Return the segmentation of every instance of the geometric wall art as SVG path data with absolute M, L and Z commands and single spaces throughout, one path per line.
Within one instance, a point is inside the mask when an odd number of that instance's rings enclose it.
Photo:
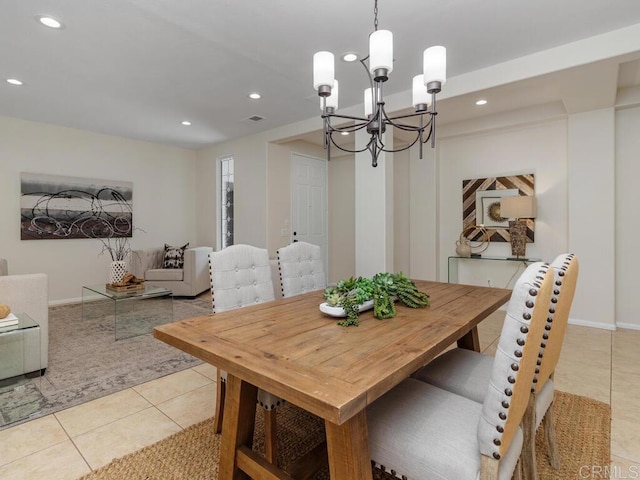
M 500 199 L 506 196 L 534 196 L 535 184 L 534 174 L 519 175 L 463 180 L 462 185 L 463 215 L 463 231 L 472 226 L 484 226 L 488 233 L 491 242 L 509 242 L 510 240 L 508 220 L 500 215 Z M 527 229 L 526 234 L 528 242 L 534 242 L 535 224 L 534 219 L 521 219 L 526 223 Z M 482 231 L 478 229 L 470 229 L 466 236 L 471 241 L 480 241 L 483 235 Z
M 21 240 L 52 239 L 105 238 L 132 237 L 133 231 L 133 182 L 128 182 L 43 174 L 23 173 L 21 175 L 21 194 L 20 203 L 21 225 Z

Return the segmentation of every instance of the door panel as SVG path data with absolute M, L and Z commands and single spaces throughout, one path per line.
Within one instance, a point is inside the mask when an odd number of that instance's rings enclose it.
M 322 250 L 325 267 L 325 273 L 328 278 L 328 237 L 327 198 L 327 169 L 326 160 L 301 155 L 293 154 L 291 162 L 292 196 L 291 200 L 292 212 L 292 223 L 291 227 L 292 235 L 292 241 L 303 241 L 320 246 Z

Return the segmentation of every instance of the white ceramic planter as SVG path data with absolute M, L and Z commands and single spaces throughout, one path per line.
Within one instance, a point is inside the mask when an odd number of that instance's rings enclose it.
M 123 261 L 113 261 L 110 265 L 108 279 L 108 283 L 111 284 L 116 283 L 121 281 L 127 271 L 127 262 Z

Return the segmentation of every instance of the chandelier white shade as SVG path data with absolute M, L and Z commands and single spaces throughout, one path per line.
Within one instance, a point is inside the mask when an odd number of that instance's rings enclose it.
M 369 71 L 373 76 L 377 70 L 386 70 L 387 73 L 391 73 L 393 66 L 393 33 L 387 30 L 379 30 L 373 32 L 369 38 Z
M 443 86 L 446 82 L 446 48 L 442 46 L 434 46 L 424 50 L 423 61 L 425 84 L 426 85 L 432 82 L 440 82 Z
M 369 38 L 369 55 L 360 60 L 368 76 L 369 86 L 364 93 L 364 117 L 360 117 L 338 114 L 338 82 L 335 78 L 335 62 L 332 52 L 322 51 L 313 54 L 313 84 L 321 100 L 323 124 L 324 145 L 329 159 L 331 145 L 349 153 L 357 153 L 369 150 L 372 157 L 372 166 L 377 166 L 377 160 L 380 152 L 396 152 L 407 149 L 418 143 L 420 147 L 420 158 L 422 158 L 422 145 L 431 139 L 431 147 L 435 146 L 436 95 L 446 82 L 446 49 L 442 45 L 424 49 L 422 74 L 416 75 L 411 84 L 414 113 L 392 117 L 386 114 L 383 93 L 383 86 L 393 69 L 393 34 L 389 30 L 377 30 L 377 0 L 375 0 L 374 15 L 374 31 Z M 348 149 L 337 144 L 333 139 L 334 132 L 341 134 L 354 132 L 365 128 L 370 135 L 370 140 L 363 149 Z M 388 125 L 402 130 L 415 133 L 415 137 L 408 145 L 394 150 L 385 146 L 384 134 Z M 418 126 L 414 123 L 403 123 L 404 119 L 418 117 Z M 331 124 L 335 118 L 342 126 L 336 127 Z M 346 126 L 344 121 L 350 121 Z
M 424 74 L 414 76 L 413 80 L 412 93 L 412 103 L 414 107 L 419 110 L 424 109 L 421 105 L 427 105 L 427 107 L 431 105 L 431 94 L 428 93 L 425 87 L 424 78 Z
M 319 91 L 323 87 L 333 87 L 335 74 L 334 73 L 334 56 L 331 52 L 321 51 L 314 54 L 313 61 L 313 68 L 314 88 Z
M 338 109 L 339 88 L 339 84 L 338 80 L 334 80 L 334 84 L 330 96 L 322 98 L 320 103 L 321 111 L 326 105 L 326 108 L 332 108 L 334 111 Z

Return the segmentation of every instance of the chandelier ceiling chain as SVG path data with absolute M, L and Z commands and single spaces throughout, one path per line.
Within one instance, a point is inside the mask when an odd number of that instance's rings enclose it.
M 378 29 L 378 1 L 376 0 L 374 0 L 374 31 L 377 31 Z
M 320 96 L 323 122 L 323 143 L 330 161 L 332 145 L 345 152 L 358 153 L 368 150 L 371 154 L 373 167 L 377 166 L 379 156 L 381 152 L 393 153 L 405 150 L 418 143 L 420 148 L 420 158 L 422 158 L 422 146 L 431 139 L 431 146 L 435 147 L 436 96 L 446 82 L 446 48 L 441 46 L 427 48 L 423 55 L 423 74 L 414 76 L 412 85 L 414 113 L 390 117 L 386 112 L 382 86 L 393 69 L 393 34 L 387 30 L 378 30 L 378 1 L 374 0 L 374 31 L 369 38 L 369 55 L 359 59 L 367 74 L 370 86 L 364 92 L 364 117 L 360 117 L 338 114 L 338 83 L 334 74 L 334 56 L 331 52 L 323 51 L 314 54 L 313 69 L 313 77 L 314 87 Z M 341 147 L 333 138 L 333 134 L 353 133 L 365 128 L 370 137 L 366 146 L 358 150 Z M 388 125 L 407 132 L 415 132 L 415 138 L 402 148 L 394 149 L 387 148 L 383 138 Z M 417 117 L 418 125 L 407 123 L 403 120 Z M 332 121 L 347 123 L 341 126 L 333 126 Z

